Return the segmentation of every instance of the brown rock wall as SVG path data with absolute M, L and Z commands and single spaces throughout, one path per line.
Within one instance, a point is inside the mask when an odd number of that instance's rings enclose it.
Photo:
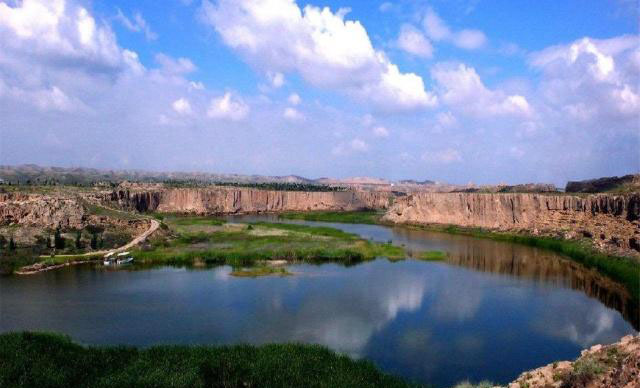
M 109 201 L 117 201 L 119 205 L 125 208 L 141 211 L 175 212 L 205 214 L 222 214 L 268 212 L 328 210 L 386 209 L 393 194 L 378 192 L 350 191 L 340 192 L 319 192 L 281 191 L 234 188 L 181 188 L 179 189 L 165 189 L 149 191 L 138 191 L 118 190 L 110 194 Z
M 599 194 L 583 197 L 568 195 L 522 194 L 439 193 L 438 193 L 421 193 L 398 198 L 383 219 L 396 223 L 423 224 L 445 224 L 466 227 L 478 227 L 506 231 L 527 231 L 534 234 L 553 235 L 569 238 L 592 238 L 596 247 L 618 254 L 638 254 L 640 238 L 640 194 L 618 195 Z

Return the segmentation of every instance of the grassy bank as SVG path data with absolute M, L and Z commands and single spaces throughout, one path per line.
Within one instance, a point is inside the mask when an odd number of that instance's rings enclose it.
M 339 355 L 321 346 L 292 344 L 266 345 L 257 347 L 245 345 L 235 346 L 160 346 L 144 349 L 129 347 L 85 347 L 74 343 L 67 337 L 51 334 L 23 333 L 0 334 L 0 387 L 131 387 L 135 386 L 156 387 L 356 387 L 409 387 L 408 383 L 398 378 L 384 374 L 371 363 L 363 360 L 355 361 L 345 356 Z
M 190 265 L 195 263 L 218 264 L 227 264 L 237 267 L 247 267 L 263 261 L 284 260 L 291 262 L 338 262 L 347 265 L 379 257 L 400 258 L 405 256 L 404 249 L 393 245 L 372 242 L 355 235 L 331 228 L 278 223 L 227 224 L 211 223 L 199 217 L 196 222 L 185 218 L 166 221 L 170 230 L 176 234 L 173 238 L 154 242 L 150 248 L 133 252 L 133 255 L 138 263 Z
M 597 251 L 585 243 L 578 241 L 566 240 L 549 237 L 523 235 L 488 231 L 480 228 L 463 228 L 455 226 L 414 226 L 419 228 L 449 233 L 496 240 L 527 245 L 553 251 L 566 256 L 588 268 L 592 268 L 625 286 L 636 302 L 640 299 L 640 264 L 629 258 L 606 255 Z
M 332 212 L 326 212 L 322 211 L 314 212 L 287 212 L 279 214 L 279 218 L 284 219 L 327 222 L 346 223 L 369 224 L 379 224 L 380 218 L 384 213 L 376 210 L 366 210 L 364 211 Z

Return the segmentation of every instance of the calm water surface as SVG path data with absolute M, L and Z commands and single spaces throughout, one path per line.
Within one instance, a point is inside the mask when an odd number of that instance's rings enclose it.
M 237 278 L 229 276 L 230 268 L 226 266 L 199 270 L 167 267 L 130 271 L 111 271 L 99 266 L 79 266 L 32 276 L 0 278 L 0 331 L 27 330 L 47 330 L 63 332 L 84 343 L 148 345 L 164 343 L 211 344 L 290 342 L 319 343 L 357 358 L 367 358 L 386 371 L 419 381 L 446 387 L 464 379 L 488 379 L 498 383 L 510 381 L 523 371 L 554 361 L 578 357 L 580 350 L 593 344 L 613 342 L 638 328 L 638 310 L 622 287 L 553 253 L 514 244 L 400 228 L 365 225 L 308 223 L 334 226 L 376 240 L 404 244 L 408 250 L 440 249 L 451 255 L 447 262 L 425 262 L 409 260 L 394 263 L 381 259 L 347 268 L 334 264 L 289 266 L 295 277 Z M 234 220 L 272 220 L 267 216 L 230 218 Z

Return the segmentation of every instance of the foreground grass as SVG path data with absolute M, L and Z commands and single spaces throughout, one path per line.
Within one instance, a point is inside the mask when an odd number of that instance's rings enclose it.
M 592 268 L 625 286 L 636 303 L 640 298 L 640 264 L 629 258 L 606 255 L 581 242 L 547 237 L 513 234 L 487 231 L 479 228 L 462 228 L 454 226 L 439 227 L 435 226 L 428 226 L 423 228 L 449 233 L 496 240 L 527 245 L 553 251 L 564 255 L 588 268 Z
M 23 332 L 0 335 L 0 387 L 238 387 L 409 387 L 408 383 L 398 378 L 382 373 L 372 363 L 362 360 L 356 361 L 317 345 L 283 344 L 258 346 L 158 346 L 145 349 L 130 347 L 86 347 L 73 343 L 68 337 L 52 334 Z
M 316 212 L 286 212 L 279 215 L 279 218 L 284 219 L 327 222 L 342 223 L 367 224 L 378 224 L 383 213 L 375 210 L 367 210 L 363 211 L 331 212 L 318 211 Z
M 359 236 L 328 227 L 315 227 L 293 224 L 259 222 L 250 224 L 226 224 L 203 232 L 191 225 L 189 230 L 177 225 L 171 225 L 172 230 L 180 231 L 174 239 L 156 243 L 150 250 L 140 250 L 133 253 L 137 263 L 189 265 L 196 263 L 215 264 L 226 264 L 236 267 L 247 267 L 263 261 L 284 260 L 291 262 L 337 262 L 349 265 L 379 257 L 400 258 L 405 256 L 405 249 L 393 245 L 373 242 L 360 238 Z

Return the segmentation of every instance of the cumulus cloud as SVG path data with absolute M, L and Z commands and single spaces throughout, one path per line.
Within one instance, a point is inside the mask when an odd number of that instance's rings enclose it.
M 580 39 L 567 45 L 557 45 L 529 55 L 529 65 L 543 74 L 539 87 L 539 94 L 549 106 L 561 107 L 560 113 L 580 122 L 588 122 L 602 124 L 606 119 L 629 124 L 635 120 L 637 125 L 637 118 L 640 113 L 640 48 L 640 36 L 623 36 L 604 40 L 586 38 Z
M 190 103 L 187 99 L 183 98 L 181 98 L 173 102 L 172 106 L 173 110 L 179 114 L 183 115 L 187 115 L 192 113 L 192 109 Z
M 476 29 L 463 29 L 459 31 L 452 31 L 445 21 L 441 19 L 437 13 L 433 9 L 429 9 L 426 14 L 423 20 L 423 25 L 428 37 L 435 41 L 442 41 L 450 43 L 460 48 L 470 50 L 475 50 L 483 47 L 486 45 L 487 41 L 486 35 L 481 31 Z
M 398 47 L 407 52 L 413 55 L 424 58 L 431 58 L 433 55 L 433 48 L 431 44 L 421 31 L 409 24 L 403 24 L 397 42 Z
M 283 86 L 285 82 L 285 79 L 283 74 L 279 72 L 267 72 L 267 77 L 270 83 L 273 88 L 279 88 Z
M 143 33 L 147 40 L 154 40 L 158 37 L 156 33 L 152 31 L 150 27 L 146 21 L 139 12 L 135 12 L 132 19 L 128 18 L 118 7 L 117 12 L 115 19 L 121 23 L 124 27 L 130 31 L 135 32 Z
M 506 95 L 502 90 L 491 90 L 485 86 L 475 69 L 464 64 L 439 63 L 431 69 L 431 75 L 438 85 L 437 89 L 439 96 L 444 103 L 466 114 L 477 117 L 485 117 L 507 115 L 526 117 L 531 116 L 533 112 L 526 98 L 520 95 Z
M 296 109 L 291 107 L 286 107 L 283 113 L 283 117 L 288 120 L 291 121 L 297 122 L 305 120 L 304 119 L 304 115 Z
M 162 70 L 168 73 L 173 74 L 187 74 L 192 72 L 196 70 L 197 68 L 190 59 L 182 57 L 183 58 L 173 58 L 161 53 L 155 55 L 155 61 L 161 66 Z
M 375 137 L 387 137 L 389 136 L 389 132 L 388 129 L 383 126 L 377 126 L 372 129 L 372 132 Z
M 243 119 L 248 115 L 250 108 L 241 98 L 232 96 L 231 92 L 227 92 L 222 96 L 212 99 L 207 114 L 209 118 L 226 119 L 233 121 L 238 121 Z
M 379 108 L 391 111 L 409 110 L 436 105 L 436 98 L 426 91 L 422 78 L 414 73 L 402 73 L 387 57 L 383 52 L 374 49 L 365 29 L 359 21 L 345 20 L 348 10 L 342 8 L 333 13 L 328 7 L 322 8 L 307 4 L 302 10 L 294 0 L 219 0 L 215 4 L 205 0 L 200 11 L 204 21 L 214 27 L 226 44 L 241 54 L 249 63 L 268 72 L 297 72 L 308 82 L 317 87 L 336 89 L 365 101 L 369 101 Z
M 299 105 L 301 102 L 302 101 L 300 96 L 296 93 L 291 93 L 293 94 L 290 94 L 287 100 L 290 104 L 295 105 Z

